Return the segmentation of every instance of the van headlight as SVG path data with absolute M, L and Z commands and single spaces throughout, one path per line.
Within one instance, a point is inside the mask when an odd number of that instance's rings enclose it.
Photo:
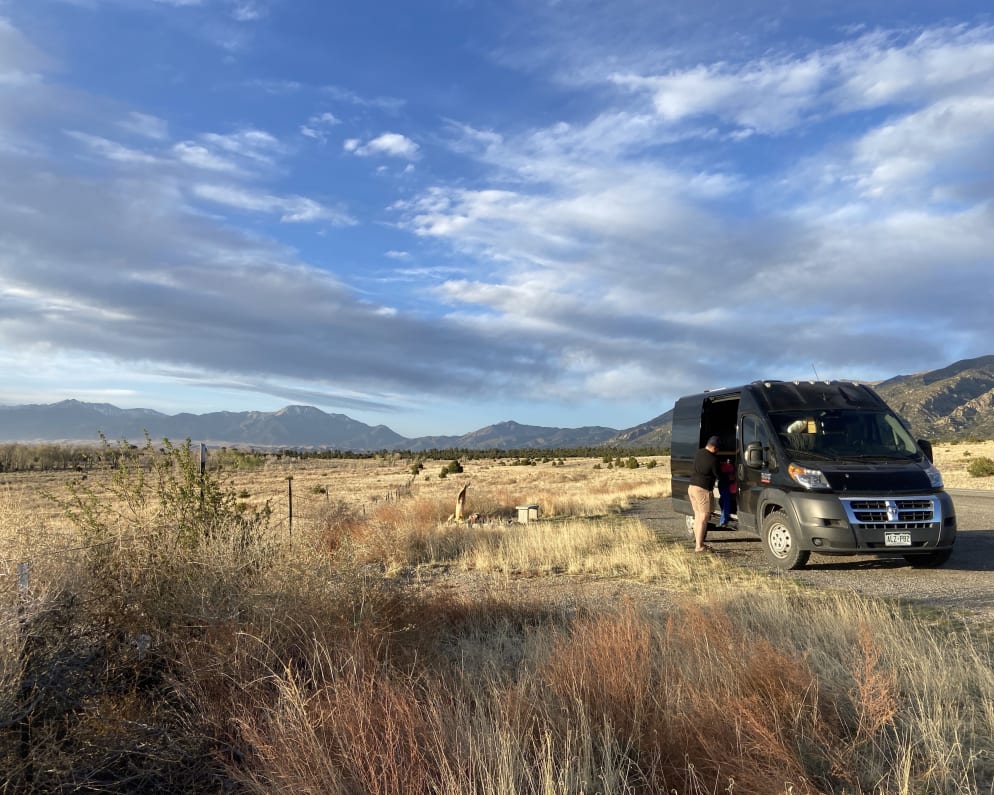
M 929 479 L 930 485 L 934 488 L 943 488 L 943 480 L 940 471 L 933 465 L 930 464 L 926 467 L 925 472 Z
M 793 463 L 788 466 L 788 473 L 792 479 L 800 485 L 807 489 L 831 489 L 830 485 L 824 475 L 820 470 L 808 468 Z

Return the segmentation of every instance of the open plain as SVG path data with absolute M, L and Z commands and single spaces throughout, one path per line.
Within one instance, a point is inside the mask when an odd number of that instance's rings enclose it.
M 980 576 L 975 557 L 991 546 L 992 524 L 971 507 L 969 557 L 932 572 L 839 558 L 784 577 L 758 564 L 758 540 L 716 538 L 719 555 L 695 556 L 670 509 L 667 457 L 499 458 L 449 462 L 389 455 L 363 460 L 271 458 L 251 468 L 210 469 L 202 480 L 188 449 L 177 448 L 113 471 L 5 474 L 0 492 L 0 766 L 9 771 L 4 791 L 342 792 L 994 793 L 994 635 L 983 609 L 972 610 L 967 591 Z M 950 487 L 993 494 L 994 478 L 970 478 L 968 461 L 994 453 L 991 442 L 936 446 L 936 460 Z M 951 599 L 928 597 L 950 575 Z M 523 506 L 538 506 L 538 520 L 516 522 Z

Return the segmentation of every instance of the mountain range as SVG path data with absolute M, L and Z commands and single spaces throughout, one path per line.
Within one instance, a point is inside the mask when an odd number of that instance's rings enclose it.
M 589 447 L 666 448 L 670 442 L 671 410 L 625 431 L 601 426 L 562 428 L 523 425 L 509 420 L 459 436 L 403 437 L 384 425 L 370 426 L 342 414 L 328 414 L 314 407 L 291 405 L 274 412 L 224 412 L 170 415 L 147 409 L 122 409 L 112 405 L 66 400 L 54 404 L 0 406 L 0 442 L 95 442 L 101 433 L 110 440 L 142 441 L 146 433 L 153 439 L 192 440 L 209 444 L 266 448 L 336 449 L 352 451 L 456 449 L 557 449 Z M 994 438 L 994 355 L 959 361 L 942 369 L 891 378 L 873 385 L 880 394 L 910 425 L 917 436 L 936 440 L 962 438 Z

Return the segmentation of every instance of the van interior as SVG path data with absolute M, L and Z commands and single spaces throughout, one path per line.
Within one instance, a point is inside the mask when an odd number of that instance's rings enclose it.
M 701 447 L 713 434 L 720 438 L 718 456 L 734 456 L 737 448 L 737 419 L 739 403 L 739 393 L 718 396 L 704 400 L 701 428 Z

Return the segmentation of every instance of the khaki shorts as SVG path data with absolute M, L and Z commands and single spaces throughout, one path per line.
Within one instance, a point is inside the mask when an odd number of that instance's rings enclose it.
M 691 484 L 688 488 L 688 496 L 694 511 L 695 518 L 701 515 L 710 516 L 713 509 L 714 501 L 713 492 L 702 487 Z

